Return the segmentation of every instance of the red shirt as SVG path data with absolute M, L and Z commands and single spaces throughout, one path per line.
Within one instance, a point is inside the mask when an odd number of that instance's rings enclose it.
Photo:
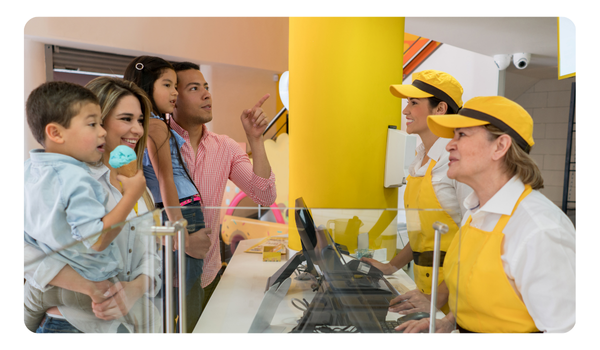
M 241 148 L 237 142 L 225 135 L 219 135 L 207 130 L 206 126 L 202 124 L 203 132 L 196 155 L 191 145 L 188 132 L 181 127 L 171 118 L 170 122 L 171 128 L 186 140 L 185 144 L 181 147 L 183 157 L 189 168 L 190 174 L 200 193 L 203 207 L 221 207 L 228 178 L 257 204 L 268 206 L 274 203 L 276 199 L 275 175 L 272 170 L 269 178 L 265 179 L 254 174 L 252 165 L 247 154 Z M 221 259 L 219 245 L 220 223 L 220 210 L 214 209 L 204 210 L 206 225 L 213 230 L 210 235 L 211 245 L 204 261 L 201 285 L 204 288 L 212 282 L 221 268 Z

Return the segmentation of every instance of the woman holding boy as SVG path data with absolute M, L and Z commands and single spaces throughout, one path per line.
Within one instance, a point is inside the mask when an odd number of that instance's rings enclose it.
M 135 221 L 131 221 L 122 228 L 112 244 L 117 247 L 116 251 L 122 261 L 122 267 L 116 276 L 120 282 L 113 284 L 107 281 L 93 282 L 84 278 L 69 265 L 48 256 L 31 240 L 25 242 L 25 278 L 36 287 L 45 289 L 54 286 L 88 295 L 92 300 L 93 313 L 75 305 L 63 305 L 47 309 L 45 318 L 37 332 L 159 332 L 161 327 L 160 312 L 149 302 L 140 302 L 155 296 L 162 283 L 160 279 L 161 263 L 157 253 L 155 240 L 151 237 L 136 234 Z M 123 186 L 128 179 L 118 178 L 115 170 L 108 163 L 108 154 L 119 145 L 131 147 L 136 151 L 138 167 L 140 170 L 145 144 L 149 115 L 151 108 L 150 103 L 144 93 L 135 84 L 117 78 L 101 77 L 90 82 L 87 86 L 97 96 L 101 109 L 101 120 L 106 131 L 102 159 L 95 166 L 89 166 L 90 174 L 108 195 L 105 206 L 108 211 L 118 207 L 124 197 Z M 153 208 L 154 204 L 146 188 L 141 197 L 137 196 L 133 209 L 124 213 L 124 220 L 129 220 Z M 128 320 L 150 321 L 144 329 L 136 329 Z M 131 309 L 140 304 L 146 308 L 133 315 Z M 66 108 L 78 107 L 70 105 Z

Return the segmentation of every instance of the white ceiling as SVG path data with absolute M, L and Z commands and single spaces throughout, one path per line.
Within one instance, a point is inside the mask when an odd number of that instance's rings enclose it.
M 498 54 L 511 54 L 519 52 L 531 53 L 531 62 L 525 69 L 519 70 L 512 64 L 507 68 L 507 72 L 539 79 L 543 79 L 556 77 L 558 64 L 557 17 L 405 17 L 405 32 L 420 36 L 484 55 L 491 56 Z

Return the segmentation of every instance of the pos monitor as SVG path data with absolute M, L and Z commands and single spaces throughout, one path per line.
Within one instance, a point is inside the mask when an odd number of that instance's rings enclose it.
M 315 266 L 316 257 L 315 254 L 315 249 L 317 245 L 316 227 L 308 209 L 302 197 L 296 199 L 295 221 L 301 240 L 302 250 L 296 254 L 291 258 L 276 272 L 267 280 L 266 290 L 276 283 L 281 283 L 290 276 L 302 262 L 306 261 L 306 272 L 318 278 L 322 277 L 320 269 Z

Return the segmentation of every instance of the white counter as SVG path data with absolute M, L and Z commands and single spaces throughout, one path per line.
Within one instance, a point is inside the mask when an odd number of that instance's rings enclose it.
M 267 279 L 277 271 L 286 262 L 262 262 L 262 254 L 245 253 L 244 251 L 261 240 L 261 239 L 245 240 L 240 242 L 212 296 L 195 328 L 193 333 L 247 333 L 258 310 L 264 295 Z M 288 292 L 278 308 L 270 325 L 281 327 L 284 332 L 290 332 L 304 313 L 291 304 L 291 298 L 306 299 L 309 303 L 316 293 L 311 290 L 312 279 L 303 281 L 292 277 L 292 282 Z M 401 293 L 414 289 L 416 285 L 404 271 L 400 270 L 391 276 L 386 276 L 389 281 Z M 400 316 L 396 313 L 388 313 L 388 319 L 394 320 Z M 295 251 L 290 251 L 288 257 L 294 256 Z

